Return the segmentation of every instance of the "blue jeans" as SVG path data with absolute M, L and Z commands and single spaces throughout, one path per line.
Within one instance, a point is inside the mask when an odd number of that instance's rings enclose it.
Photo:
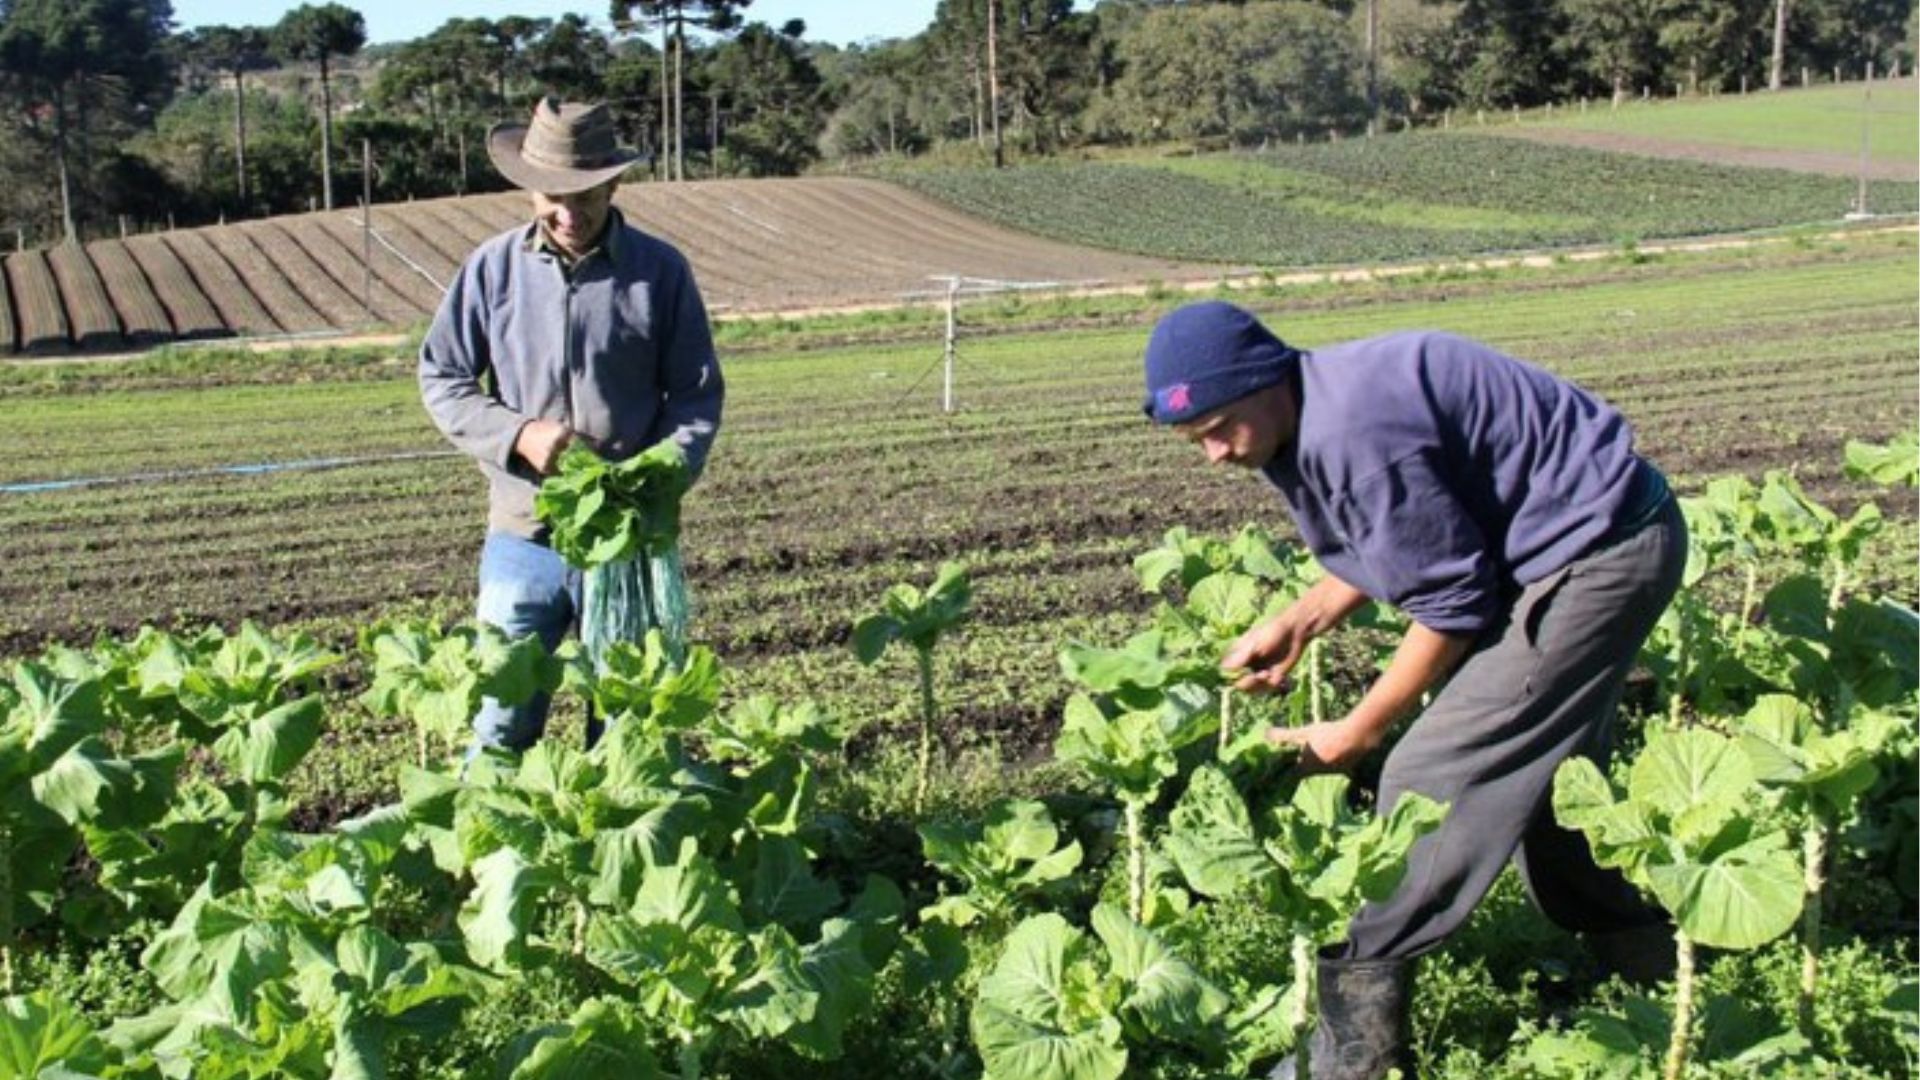
M 557 648 L 581 610 L 582 574 L 544 544 L 502 532 L 488 532 L 480 561 L 477 618 L 514 638 L 536 633 L 549 652 Z M 521 705 L 508 707 L 486 697 L 474 719 L 475 748 L 494 747 L 523 752 L 543 735 L 550 704 L 549 695 L 541 694 Z

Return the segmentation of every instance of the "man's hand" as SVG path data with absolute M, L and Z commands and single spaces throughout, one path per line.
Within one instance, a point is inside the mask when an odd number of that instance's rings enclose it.
M 1313 639 L 1339 625 L 1369 599 L 1362 592 L 1329 574 L 1277 615 L 1243 634 L 1220 660 L 1223 671 L 1247 670 L 1236 680 L 1235 687 L 1243 691 L 1266 692 L 1278 689 Z
M 538 418 L 529 421 L 521 428 L 514 445 L 514 451 L 540 475 L 550 475 L 556 467 L 561 454 L 573 440 L 575 434 L 567 425 L 557 420 Z
M 1268 692 L 1279 689 L 1315 635 L 1301 603 L 1294 603 L 1279 614 L 1245 632 L 1223 656 L 1220 666 L 1224 671 L 1247 670 L 1234 684 L 1237 690 L 1252 692 Z
M 1310 773 L 1349 770 L 1377 745 L 1381 736 L 1381 730 L 1368 728 L 1349 719 L 1339 721 L 1318 723 L 1296 728 L 1269 727 L 1265 734 L 1269 746 L 1298 745 L 1301 749 L 1300 772 Z

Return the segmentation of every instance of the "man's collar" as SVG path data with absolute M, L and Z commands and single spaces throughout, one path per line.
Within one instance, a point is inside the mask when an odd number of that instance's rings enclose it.
M 624 220 L 618 208 L 610 208 L 607 221 L 597 242 L 577 258 L 571 256 L 556 244 L 538 219 L 530 223 L 523 237 L 522 248 L 528 253 L 542 253 L 551 255 L 568 267 L 576 266 L 597 253 L 604 252 L 610 260 L 617 260 L 619 255 L 620 234 L 623 230 Z

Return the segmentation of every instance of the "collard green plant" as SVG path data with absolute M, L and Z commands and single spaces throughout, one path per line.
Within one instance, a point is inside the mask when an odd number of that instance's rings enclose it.
M 1848 477 L 1889 486 L 1920 487 L 1920 434 L 1909 428 L 1884 445 L 1851 440 L 1845 446 L 1845 466 Z
M 944 875 L 961 883 L 965 891 L 949 894 L 920 912 L 923 919 L 938 919 L 962 928 L 984 922 L 986 934 L 995 938 L 1010 925 L 1023 904 L 1070 876 L 1081 863 L 1083 853 L 1077 840 L 1061 845 L 1059 831 L 1042 804 L 1028 800 L 1000 800 L 989 806 L 980 822 L 924 824 L 919 829 L 926 860 Z
M 652 738 L 683 735 L 707 720 L 718 700 L 722 677 L 717 657 L 709 648 L 695 647 L 678 657 L 662 631 L 649 631 L 640 643 L 612 642 L 595 664 L 586 664 L 579 655 L 565 670 L 563 685 L 584 697 L 609 726 L 625 724 L 638 725 Z
M 1886 712 L 1857 710 L 1832 730 L 1822 730 L 1811 707 L 1787 695 L 1770 695 L 1762 698 L 1742 721 L 1741 747 L 1752 763 L 1757 780 L 1780 793 L 1781 803 L 1802 831 L 1802 868 L 1805 896 L 1801 922 L 1802 971 L 1798 1014 L 1802 1033 L 1811 1035 L 1818 987 L 1824 893 L 1830 836 L 1853 812 L 1856 802 L 1877 782 L 1880 756 L 1907 725 L 1901 718 Z
M 1092 912 L 1093 939 L 1055 913 L 1028 917 L 1008 935 L 1000 960 L 980 984 L 971 1016 L 972 1034 L 989 1080 L 1115 1080 L 1124 1075 L 1147 1075 L 1136 1054 L 1152 1049 L 1188 1064 L 1206 1066 L 1208 1074 L 1246 1075 L 1255 1059 L 1271 1049 L 1255 1038 L 1276 1003 L 1269 994 L 1236 1011 L 1228 997 L 1152 932 L 1113 907 L 1101 904 Z
M 22 662 L 13 669 L 7 712 L 0 718 L 0 980 L 12 989 L 14 940 L 21 927 L 59 912 L 71 921 L 85 918 L 87 906 L 63 899 L 64 873 L 84 838 L 149 829 L 167 815 L 184 753 L 177 745 L 122 758 L 108 741 L 110 719 L 98 681 L 68 678 L 34 662 Z M 111 845 L 96 844 L 96 858 L 112 859 Z
M 713 760 L 730 764 L 738 771 L 760 767 L 787 755 L 837 753 L 842 749 L 846 735 L 842 724 L 810 701 L 789 706 L 768 695 L 756 695 L 725 711 L 715 710 L 700 735 L 706 754 Z
M 886 962 L 901 904 L 898 892 L 877 878 L 845 917 L 808 920 L 818 936 L 807 944 L 778 922 L 756 919 L 781 902 L 776 893 L 788 883 L 759 877 L 747 895 L 739 894 L 715 865 L 688 839 L 672 860 L 650 868 L 632 902 L 619 910 L 595 912 L 587 932 L 586 960 L 632 992 L 642 1013 L 665 1030 L 677 1047 L 678 1076 L 691 1080 L 701 1075 L 702 1064 L 725 1039 L 780 1041 L 809 1057 L 839 1057 L 846 1026 L 871 995 L 876 970 Z
M 1181 687 L 1166 694 L 1157 709 L 1104 708 L 1088 695 L 1076 694 L 1067 701 L 1061 731 L 1055 742 L 1055 757 L 1074 764 L 1112 788 L 1123 804 L 1128 858 L 1128 914 L 1138 922 L 1146 915 L 1146 874 L 1145 810 L 1158 796 L 1163 782 L 1179 773 L 1178 750 L 1208 737 L 1216 723 L 1209 694 L 1192 687 Z
M 923 808 L 932 768 L 933 736 L 937 712 L 933 674 L 933 656 L 936 643 L 959 626 L 971 606 L 971 583 L 965 566 L 951 562 L 943 564 L 925 591 L 905 582 L 889 588 L 882 598 L 880 611 L 858 620 L 853 629 L 851 643 L 858 660 L 868 667 L 877 661 L 892 641 L 903 641 L 913 649 L 918 669 L 921 709 L 914 801 L 916 811 Z
M 548 1025 L 523 1034 L 510 1045 L 497 1071 L 507 1080 L 586 1080 L 615 1075 L 626 1080 L 663 1080 L 670 1075 L 661 1068 L 652 1048 L 652 1033 L 634 1005 L 613 996 L 584 1001 L 564 1024 Z
M 1666 1080 L 1676 1080 L 1685 1071 L 1692 1035 L 1695 989 L 1694 944 L 1745 951 L 1759 947 L 1790 929 L 1802 912 L 1803 886 L 1783 830 L 1762 825 L 1754 801 L 1756 778 L 1749 758 L 1732 739 L 1709 731 L 1656 731 L 1630 767 L 1626 790 L 1618 793 L 1592 761 L 1579 756 L 1562 763 L 1555 777 L 1552 806 L 1560 823 L 1585 833 L 1599 864 L 1620 869 L 1631 882 L 1652 894 L 1675 921 L 1678 968 L 1671 1040 L 1665 1063 Z
M 1295 984 L 1285 1014 L 1296 1036 L 1312 1015 L 1315 947 L 1338 940 L 1362 902 L 1386 899 L 1399 884 L 1412 846 L 1443 821 L 1446 807 L 1414 792 L 1403 795 L 1387 815 L 1362 815 L 1347 805 L 1348 778 L 1337 775 L 1308 776 L 1300 781 L 1288 799 L 1256 814 L 1223 771 L 1206 765 L 1191 773 L 1187 789 L 1170 816 L 1165 849 L 1192 891 L 1214 900 L 1248 892 L 1293 925 L 1292 955 Z
M 557 688 L 562 668 L 533 634 L 514 641 L 490 624 L 464 624 L 442 632 L 439 626 L 422 620 L 374 626 L 360 633 L 360 650 L 372 659 L 373 680 L 360 701 L 377 714 L 411 719 L 418 737 L 418 765 L 427 766 L 432 742 L 438 742 L 446 752 L 456 752 L 472 740 L 472 719 L 486 697 L 510 707 Z

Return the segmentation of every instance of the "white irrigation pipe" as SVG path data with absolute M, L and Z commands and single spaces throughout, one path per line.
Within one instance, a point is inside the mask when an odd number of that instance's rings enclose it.
M 385 236 L 378 228 L 371 227 L 369 218 L 364 220 L 348 215 L 348 220 L 354 224 L 360 226 L 375 240 L 404 265 L 416 272 L 434 287 L 436 291 L 444 293 L 447 287 L 427 270 L 411 259 L 389 240 Z
M 160 483 L 223 476 L 244 476 L 305 471 L 321 471 L 363 465 L 461 456 L 461 451 L 416 451 L 387 454 L 231 465 L 111 476 L 0 484 L 0 495 L 33 494 L 137 483 Z

